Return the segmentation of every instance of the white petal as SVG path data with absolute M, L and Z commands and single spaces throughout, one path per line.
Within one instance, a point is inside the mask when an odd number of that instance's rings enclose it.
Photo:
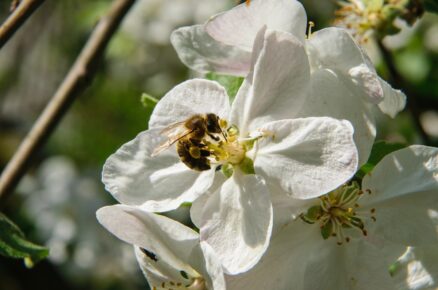
M 272 238 L 271 243 L 267 251 L 260 261 L 254 268 L 247 272 L 234 276 L 227 276 L 227 289 L 234 290 L 244 289 L 259 290 L 273 289 L 280 290 L 302 290 L 304 283 L 304 274 L 309 257 L 313 255 L 317 256 L 320 243 L 322 239 L 316 227 L 306 224 L 300 220 L 293 222 L 276 236 Z
M 107 160 L 103 168 L 102 179 L 106 189 L 121 203 L 133 205 L 141 205 L 144 210 L 159 212 L 168 211 L 177 208 L 182 202 L 191 202 L 206 191 L 210 187 L 213 182 L 215 173 L 214 169 L 198 172 L 190 169 L 180 161 L 179 157 L 176 155 L 174 146 L 160 153 L 158 156 L 150 157 L 153 150 L 166 139 L 160 135 L 161 129 L 158 128 L 140 133 L 135 139 L 125 144 L 112 155 Z
M 430 290 L 437 289 L 438 285 L 438 248 L 436 245 L 429 247 L 408 248 L 405 253 L 398 261 L 394 277 L 399 280 L 398 289 L 411 290 L 429 289 Z
M 329 70 L 318 70 L 312 74 L 312 85 L 310 94 L 298 113 L 296 117 L 309 117 L 326 116 L 338 119 L 345 119 L 351 122 L 354 128 L 354 140 L 358 150 L 359 156 L 359 166 L 367 162 L 376 134 L 376 127 L 371 104 L 359 97 L 344 83 L 349 81 L 345 76 L 333 72 Z
M 149 252 L 145 252 L 140 247 L 135 246 L 135 255 L 140 268 L 141 269 L 149 284 L 151 289 L 163 289 L 162 286 L 169 287 L 178 283 L 185 285 L 191 283 L 191 279 L 187 279 L 183 276 L 182 272 L 184 272 L 188 275 L 188 273 L 192 273 L 194 275 L 198 275 L 190 266 L 182 267 L 177 267 L 162 260 L 154 261 L 149 256 L 154 253 Z
M 196 114 L 214 113 L 222 118 L 227 118 L 230 110 L 229 99 L 225 89 L 216 82 L 200 79 L 193 79 L 184 82 L 176 86 L 163 97 L 157 104 L 150 118 L 149 124 L 149 128 L 165 127 L 186 120 Z
M 290 224 L 276 236 L 272 238 L 269 249 L 258 264 L 248 272 L 235 276 L 226 276 L 228 289 L 234 290 L 243 289 L 262 290 L 266 289 L 287 290 L 291 289 L 298 290 L 325 290 L 329 289 L 344 290 L 357 290 L 382 289 L 395 290 L 390 280 L 386 255 L 383 251 L 365 243 L 354 241 L 340 246 L 336 244 L 336 239 L 323 240 L 317 224 L 310 225 L 298 219 Z
M 402 110 L 403 110 L 406 104 L 406 95 L 402 91 L 394 89 L 385 81 L 383 79 L 379 78 L 382 87 L 384 92 L 384 99 L 378 105 L 381 111 L 386 114 L 393 118 Z
M 365 63 L 364 57 L 364 53 L 356 43 L 350 34 L 345 29 L 334 27 L 330 27 L 328 28 L 322 29 L 312 33 L 307 42 L 307 48 L 310 54 L 312 67 L 315 69 L 327 68 L 332 69 L 338 69 L 344 72 L 348 72 L 350 69 Z
M 206 241 L 214 250 L 217 254 L 227 272 L 234 274 L 246 271 L 255 265 L 264 253 L 268 245 L 272 228 L 272 208 L 268 191 L 264 182 L 261 178 L 254 175 L 241 175 L 236 171 L 210 199 L 204 209 L 203 218 L 204 223 L 200 229 L 201 241 Z
M 296 199 L 291 197 L 276 183 L 271 182 L 268 186 L 271 197 L 271 201 L 273 206 L 273 225 L 272 236 L 283 230 L 285 226 L 298 218 L 304 212 L 309 208 L 314 205 L 319 203 L 313 199 L 309 199 L 305 200 L 301 199 Z
M 215 192 L 219 190 L 222 185 L 227 179 L 223 174 L 218 174 L 215 178 L 213 184 L 206 193 L 201 195 L 200 197 L 193 201 L 192 205 L 190 209 L 190 216 L 191 220 L 193 223 L 197 228 L 201 228 L 203 222 L 202 218 L 203 219 L 202 215 L 205 207 L 207 203 L 210 198 Z
M 322 195 L 336 188 L 353 176 L 357 168 L 357 151 L 352 137 L 353 129 L 349 122 L 336 120 L 331 118 L 322 117 L 318 118 L 307 118 L 277 121 L 269 123 L 259 130 L 268 135 L 260 140 L 254 146 L 255 157 L 254 164 L 256 173 L 264 176 L 268 183 L 277 183 L 294 198 L 306 199 Z
M 351 244 L 341 246 L 345 252 L 345 278 L 349 284 L 344 290 L 365 290 L 374 289 L 397 290 L 394 279 L 389 275 L 389 267 L 394 260 L 390 260 L 389 257 L 397 253 L 402 253 L 401 248 L 394 246 L 375 247 L 366 241 L 362 240 L 349 243 Z
M 303 42 L 304 40 L 307 23 L 307 19 L 305 11 L 303 7 L 298 1 L 292 0 L 252 0 L 249 6 L 243 4 L 239 5 L 228 11 L 213 17 L 206 25 L 207 32 L 214 38 L 219 41 L 229 45 L 236 46 L 247 51 L 251 51 L 255 37 L 260 28 L 266 25 L 269 29 L 290 32 Z
M 320 69 L 329 69 L 341 72 L 351 77 L 350 85 L 357 88 L 356 93 L 361 94 L 365 93 L 366 98 L 371 102 L 375 104 L 379 103 L 383 98 L 383 90 L 381 86 L 377 75 L 374 68 L 370 63 L 366 54 L 355 42 L 351 35 L 346 30 L 339 28 L 332 27 L 320 30 L 312 34 L 307 43 L 307 47 L 311 61 L 312 68 L 315 70 Z
M 224 275 L 222 267 L 218 258 L 216 254 L 210 246 L 205 242 L 201 242 L 199 247 L 198 247 L 193 251 L 191 256 L 193 261 L 194 268 L 199 270 L 199 271 L 203 276 L 206 281 L 207 289 L 218 290 L 225 290 L 226 288 Z
M 246 76 L 250 68 L 250 64 L 251 54 L 236 47 L 226 45 L 213 39 L 205 30 L 203 25 L 197 25 L 193 26 L 180 28 L 172 32 L 171 37 L 171 42 L 177 52 L 180 59 L 185 65 L 194 70 L 202 73 L 211 72 L 241 76 Z
M 430 147 L 419 145 L 414 145 L 394 152 L 384 157 L 376 166 L 370 174 L 365 176 L 362 183 L 363 189 L 369 189 L 373 192 L 368 201 L 373 204 L 407 194 L 419 192 L 438 190 L 438 148 Z
M 391 241 L 405 245 L 421 245 L 433 243 L 438 241 L 438 223 L 433 215 L 438 215 L 438 148 L 429 147 L 420 145 L 414 145 L 394 152 L 386 156 L 381 160 L 370 174 L 364 177 L 362 184 L 363 189 L 370 189 L 371 193 L 363 203 L 366 207 L 375 207 L 377 221 L 372 229 L 375 233 Z
M 96 213 L 97 218 L 104 227 L 121 240 L 147 250 L 147 254 L 141 251 L 137 251 L 137 257 L 142 258 L 138 260 L 152 275 L 156 280 L 159 276 L 165 281 L 178 281 L 183 279 L 179 271 L 184 271 L 190 275 L 197 275 L 189 264 L 190 254 L 195 246 L 198 244 L 198 234 L 191 229 L 177 222 L 166 217 L 142 211 L 138 208 L 122 205 L 115 205 L 101 208 Z
M 292 117 L 306 99 L 307 91 L 310 84 L 310 73 L 308 61 L 306 53 L 302 43 L 290 34 L 283 32 L 267 30 L 265 34 L 259 34 L 259 38 L 265 37 L 263 41 L 256 41 L 262 45 L 257 45 L 255 49 L 258 54 L 253 71 L 244 82 L 236 97 L 232 110 L 231 123 L 236 124 L 241 131 L 241 136 L 256 128 L 260 125 L 270 121 L 288 118 Z
M 434 190 L 426 192 L 418 192 L 414 194 L 406 194 L 402 196 L 396 197 L 374 204 L 375 214 L 377 221 L 367 225 L 370 235 L 378 236 L 395 243 L 407 246 L 415 246 L 432 245 L 438 243 L 438 222 L 434 220 L 433 216 L 438 216 L 438 188 Z M 368 209 L 364 206 L 364 210 Z

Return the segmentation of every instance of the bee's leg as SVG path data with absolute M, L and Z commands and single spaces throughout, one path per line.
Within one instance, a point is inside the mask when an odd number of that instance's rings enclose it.
M 203 149 L 200 150 L 200 155 L 203 157 L 207 157 L 211 155 L 210 151 Z

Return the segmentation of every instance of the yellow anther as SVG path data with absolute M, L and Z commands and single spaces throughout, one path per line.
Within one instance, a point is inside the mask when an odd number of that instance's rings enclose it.
M 310 21 L 308 23 L 308 27 L 307 38 L 309 39 L 311 36 L 312 32 L 312 28 L 316 26 L 315 25 L 314 22 Z

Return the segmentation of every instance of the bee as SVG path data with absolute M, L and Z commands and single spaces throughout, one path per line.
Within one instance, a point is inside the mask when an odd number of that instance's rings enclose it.
M 177 152 L 182 162 L 191 169 L 198 171 L 203 171 L 208 170 L 211 168 L 209 159 L 210 153 L 204 139 L 208 136 L 215 141 L 220 141 L 220 137 L 216 135 L 221 133 L 225 140 L 226 137 L 222 130 L 219 117 L 211 112 L 207 114 L 196 114 L 184 121 L 173 124 L 161 131 L 161 134 L 167 136 L 168 140 L 161 144 L 153 151 L 152 156 L 155 156 L 172 145 L 177 142 Z

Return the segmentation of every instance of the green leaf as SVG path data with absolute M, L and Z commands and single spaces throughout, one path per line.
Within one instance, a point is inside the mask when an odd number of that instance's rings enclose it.
M 244 79 L 243 77 L 230 76 L 226 75 L 222 75 L 211 72 L 206 74 L 206 78 L 210 80 L 216 81 L 223 86 L 226 90 L 229 96 L 231 101 L 234 100 L 235 97 Z
M 388 143 L 384 141 L 378 141 L 374 143 L 371 151 L 370 156 L 368 160 L 359 170 L 356 174 L 355 178 L 361 179 L 367 174 L 371 172 L 378 163 L 388 154 L 398 150 L 406 147 L 406 145 L 401 143 Z
M 424 9 L 429 12 L 434 13 L 438 13 L 438 0 L 423 0 Z
M 0 255 L 12 258 L 19 258 L 24 259 L 25 265 L 29 268 L 33 267 L 34 264 L 47 257 L 50 251 L 47 248 L 34 244 L 27 240 L 26 240 L 24 235 L 17 225 L 16 225 L 4 215 L 5 214 L 0 213 Z

